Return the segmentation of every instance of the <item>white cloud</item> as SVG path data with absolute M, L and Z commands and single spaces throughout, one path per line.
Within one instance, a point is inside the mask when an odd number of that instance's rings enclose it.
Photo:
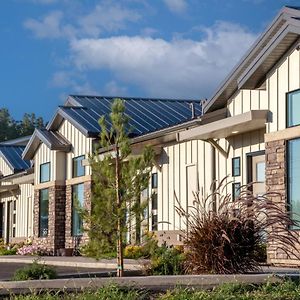
M 102 31 L 115 32 L 126 27 L 127 22 L 134 22 L 138 21 L 141 17 L 135 10 L 129 9 L 120 5 L 121 4 L 105 1 L 95 7 L 91 13 L 85 16 L 81 17 L 80 22 L 79 22 L 82 33 L 90 36 L 97 37 Z
M 40 20 L 31 19 L 27 19 L 24 23 L 24 27 L 32 31 L 37 38 L 57 38 L 69 36 L 73 36 L 74 32 L 74 28 L 70 25 L 64 26 L 63 27 L 61 23 L 64 16 L 63 12 L 59 11 L 52 11 Z
M 187 4 L 186 0 L 163 0 L 167 6 L 170 10 L 171 11 L 175 13 L 181 13 L 185 12 L 187 8 Z
M 254 40 L 256 36 L 238 25 L 224 22 L 218 22 L 213 27 L 203 29 L 206 35 L 200 40 L 180 39 L 169 41 L 147 37 L 137 36 L 133 37 L 121 36 L 102 39 L 85 39 L 73 40 L 70 44 L 73 61 L 80 70 L 107 70 L 113 73 L 116 78 L 124 83 L 137 85 L 149 95 L 154 96 L 177 97 L 201 97 L 210 96 L 211 92 L 238 60 Z
M 110 81 L 106 84 L 104 89 L 105 93 L 105 95 L 112 96 L 125 96 L 127 93 L 127 88 L 118 84 L 116 81 L 112 80 L 113 81 Z
M 95 6 L 91 12 L 85 15 L 81 15 L 76 18 L 76 22 L 68 22 L 68 16 L 61 11 L 53 11 L 39 19 L 27 19 L 24 23 L 24 27 L 32 31 L 37 38 L 72 38 L 85 36 L 86 37 L 98 37 L 103 32 L 116 32 L 119 30 L 124 29 L 129 22 L 137 22 L 141 17 L 137 11 L 121 6 L 120 4 L 109 1 L 105 1 Z

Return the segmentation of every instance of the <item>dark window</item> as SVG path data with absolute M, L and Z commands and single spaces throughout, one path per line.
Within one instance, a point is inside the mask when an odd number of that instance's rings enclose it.
M 236 157 L 232 159 L 232 176 L 240 176 L 240 157 Z
M 42 183 L 51 181 L 50 180 L 50 163 L 45 163 L 41 165 L 40 166 L 40 182 Z
M 286 114 L 287 118 L 287 127 L 291 127 L 293 126 L 300 125 L 300 90 L 296 90 L 298 91 L 294 91 L 287 94 L 287 110 Z
M 232 197 L 233 201 L 237 199 L 240 195 L 241 184 L 239 182 L 237 183 L 233 183 L 232 188 Z
M 85 156 L 80 156 L 73 159 L 73 177 L 77 177 L 84 176 L 85 174 L 85 167 L 83 165 L 83 161 L 85 158 Z
M 158 216 L 156 215 L 152 215 L 152 231 L 157 231 L 158 229 Z
M 82 235 L 83 231 L 83 221 L 80 215 L 79 210 L 81 208 L 83 208 L 84 202 L 84 184 L 82 183 L 83 184 L 74 185 L 72 188 L 72 236 L 78 236 Z
M 152 210 L 157 210 L 158 206 L 158 196 L 156 192 L 153 193 L 151 199 L 152 197 Z
M 40 237 L 44 237 L 48 236 L 48 229 L 49 209 L 49 193 L 48 189 L 42 189 L 44 190 L 40 190 L 40 194 L 39 217 L 39 235 Z
M 151 182 L 152 189 L 157 188 L 158 186 L 158 175 L 157 173 L 153 173 L 152 175 Z
M 291 214 L 291 218 L 296 221 L 300 222 L 300 183 L 299 185 L 300 179 L 300 139 L 296 139 L 288 141 L 288 199 L 289 207 Z M 296 228 L 299 229 L 299 227 Z

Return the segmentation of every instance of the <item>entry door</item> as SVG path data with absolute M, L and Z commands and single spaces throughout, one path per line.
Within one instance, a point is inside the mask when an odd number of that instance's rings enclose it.
M 257 156 L 253 156 L 252 159 L 252 181 L 254 182 L 253 187 L 253 195 L 257 197 L 258 196 L 265 194 L 265 155 L 259 155 Z

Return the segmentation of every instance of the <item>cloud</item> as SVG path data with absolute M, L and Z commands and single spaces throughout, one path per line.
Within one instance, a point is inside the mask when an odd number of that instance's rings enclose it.
M 136 22 L 142 17 L 137 11 L 121 6 L 120 4 L 109 1 L 105 1 L 100 4 L 96 5 L 90 13 L 78 16 L 75 22 L 68 22 L 68 16 L 61 11 L 53 11 L 39 19 L 27 19 L 24 23 L 25 28 L 32 31 L 37 38 L 66 38 L 71 39 L 77 37 L 97 37 L 104 32 L 116 32 L 120 30 L 125 29 L 127 24 L 131 22 Z M 55 0 L 47 0 L 51 2 Z
M 210 96 L 213 90 L 248 48 L 257 36 L 236 24 L 220 22 L 209 28 L 203 28 L 204 35 L 201 40 L 197 41 L 189 39 L 176 39 L 169 41 L 162 39 L 140 36 L 131 37 L 127 36 L 119 36 L 108 38 L 96 38 L 72 40 L 70 44 L 71 56 L 76 67 L 81 71 L 102 70 L 110 71 L 119 82 L 135 85 L 144 90 L 146 95 L 160 97 L 194 97 L 198 98 Z
M 50 86 L 51 86 L 62 89 L 68 89 L 69 94 L 75 93 L 82 94 L 96 95 L 99 94 L 90 84 L 85 77 L 81 74 L 75 74 L 74 76 L 74 72 L 70 71 L 59 71 L 55 73 L 54 73 L 52 78 L 50 82 Z
M 126 96 L 128 91 L 127 92 L 127 87 L 119 85 L 116 81 L 112 80 L 107 83 L 104 88 L 105 94 L 109 96 Z
M 52 11 L 40 20 L 31 19 L 27 19 L 24 23 L 24 27 L 27 29 L 31 30 L 37 38 L 57 38 L 69 36 L 73 36 L 74 32 L 74 28 L 73 27 L 69 25 L 65 26 L 62 26 L 61 22 L 62 22 L 64 16 L 63 12 L 59 11 Z
M 81 32 L 90 36 L 97 37 L 102 31 L 113 32 L 120 30 L 125 28 L 128 22 L 134 22 L 138 21 L 141 17 L 139 13 L 132 9 L 129 9 L 120 5 L 121 4 L 106 1 L 102 3 L 97 5 L 96 6 L 91 13 L 81 17 L 79 24 Z
M 166 5 L 170 11 L 172 11 L 174 13 L 181 13 L 185 12 L 187 8 L 187 4 L 186 0 L 163 0 Z

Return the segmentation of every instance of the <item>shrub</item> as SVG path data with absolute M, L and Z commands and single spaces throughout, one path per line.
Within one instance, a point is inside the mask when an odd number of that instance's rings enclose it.
M 30 255 L 34 256 L 35 255 L 39 256 L 44 255 L 46 254 L 46 250 L 43 248 L 39 246 L 35 245 L 24 245 L 24 246 L 18 249 L 17 252 L 18 255 L 24 255 L 22 256 Z
M 184 270 L 185 254 L 178 249 L 174 248 L 167 248 L 164 244 L 163 246 L 158 248 L 155 253 L 151 256 L 151 260 L 148 272 L 153 275 L 177 275 L 184 274 Z
M 47 266 L 44 264 L 40 264 L 36 261 L 33 262 L 33 263 L 23 268 L 16 270 L 16 271 L 13 277 L 13 280 L 17 281 L 34 280 L 55 279 L 57 276 L 55 269 L 53 267 Z
M 5 255 L 16 255 L 17 251 L 17 249 L 15 248 L 10 248 L 12 249 L 3 247 L 1 248 L 0 249 L 0 256 Z
M 143 249 L 143 247 L 142 246 L 134 245 L 127 245 L 124 250 L 124 258 L 131 259 L 136 259 L 140 258 L 144 256 Z
M 276 240 L 280 248 L 288 255 L 292 255 L 299 257 L 297 248 L 298 243 L 297 233 L 288 229 L 296 223 L 290 219 L 288 212 L 271 201 L 268 196 L 278 195 L 272 192 L 258 197 L 254 197 L 252 192 L 245 187 L 240 191 L 240 197 L 233 202 L 230 194 L 222 194 L 226 187 L 224 179 L 209 196 L 204 198 L 199 195 L 199 193 L 195 193 L 194 207 L 190 207 L 188 212 L 183 209 L 180 205 L 177 209 L 182 218 L 186 221 L 188 230 L 185 234 L 185 245 L 188 250 L 187 254 L 186 267 L 188 272 L 197 274 L 202 273 L 242 273 L 259 269 L 261 261 L 261 255 L 265 256 L 265 252 L 262 252 L 262 246 L 267 240 Z M 212 208 L 216 207 L 216 202 L 218 204 L 217 208 L 213 210 Z

